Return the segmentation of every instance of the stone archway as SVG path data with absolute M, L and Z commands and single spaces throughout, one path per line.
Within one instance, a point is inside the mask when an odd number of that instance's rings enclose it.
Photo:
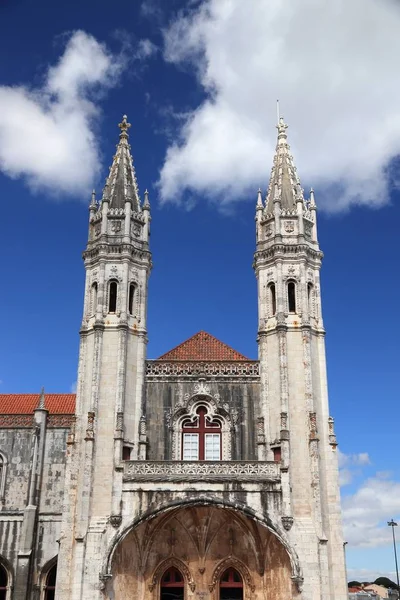
M 298 590 L 293 586 L 291 562 L 286 549 L 277 537 L 267 528 L 238 511 L 231 508 L 208 505 L 188 505 L 174 508 L 140 524 L 128 532 L 120 541 L 114 551 L 111 564 L 111 578 L 107 586 L 111 597 L 117 600 L 160 600 L 160 579 L 167 566 L 175 566 L 183 575 L 185 582 L 185 600 L 219 600 L 219 577 L 226 566 L 234 566 L 243 576 L 245 600 L 286 600 L 296 595 Z

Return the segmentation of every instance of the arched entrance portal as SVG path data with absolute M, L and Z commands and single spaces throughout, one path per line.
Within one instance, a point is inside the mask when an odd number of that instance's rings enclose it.
M 278 538 L 265 527 L 234 509 L 207 505 L 203 506 L 183 506 L 166 511 L 132 529 L 120 542 L 114 552 L 111 565 L 112 577 L 108 584 L 115 600 L 210 600 L 265 600 L 266 596 L 275 600 L 286 600 L 297 595 L 297 590 L 292 586 L 290 561 L 287 551 Z

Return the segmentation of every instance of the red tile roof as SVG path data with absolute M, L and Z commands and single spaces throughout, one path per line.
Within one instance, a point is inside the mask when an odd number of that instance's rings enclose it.
M 0 394 L 0 414 L 28 414 L 33 413 L 39 402 L 40 394 Z M 75 394 L 45 394 L 45 408 L 52 414 L 73 414 L 75 410 Z
M 190 338 L 158 358 L 157 360 L 197 361 L 247 361 L 250 359 L 239 353 L 229 346 L 223 343 L 205 331 L 201 331 Z

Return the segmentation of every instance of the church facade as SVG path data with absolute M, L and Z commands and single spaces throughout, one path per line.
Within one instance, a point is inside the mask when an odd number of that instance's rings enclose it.
M 100 203 L 93 194 L 89 209 L 89 235 L 84 257 L 86 273 L 85 296 L 80 336 L 77 394 L 0 395 L 0 600 L 289 600 L 344 600 L 347 596 L 338 480 L 337 443 L 328 406 L 324 337 L 319 279 L 322 256 L 318 243 L 316 206 L 313 192 L 305 199 L 288 145 L 286 125 L 280 118 L 276 150 L 266 197 L 259 190 L 256 205 L 256 247 L 254 265 L 258 288 L 258 360 L 250 360 L 203 330 L 154 361 L 146 358 L 148 281 L 152 265 L 149 242 L 151 216 L 148 192 L 141 201 L 128 141 L 129 124 L 125 116 L 120 124 L 119 142 Z

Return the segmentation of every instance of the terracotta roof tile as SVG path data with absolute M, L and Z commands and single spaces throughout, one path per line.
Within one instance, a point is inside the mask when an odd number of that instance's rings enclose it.
M 40 394 L 0 394 L 0 414 L 28 414 L 33 413 L 39 402 Z M 76 394 L 45 394 L 45 406 L 50 414 L 74 414 Z
M 197 361 L 247 361 L 250 359 L 239 353 L 229 346 L 223 343 L 205 331 L 201 331 L 190 338 L 158 358 L 157 360 Z

